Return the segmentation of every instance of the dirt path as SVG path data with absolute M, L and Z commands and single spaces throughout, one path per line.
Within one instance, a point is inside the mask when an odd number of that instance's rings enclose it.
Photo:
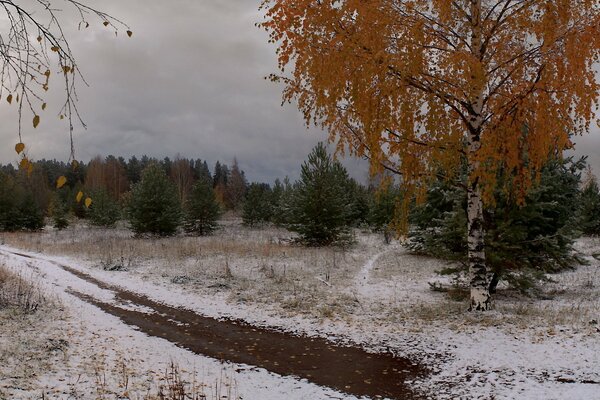
M 388 248 L 372 256 L 363 266 L 359 272 L 354 280 L 354 286 L 356 293 L 362 296 L 367 296 L 372 289 L 371 287 L 372 285 L 369 281 L 370 275 L 372 271 L 380 257 L 384 255 L 398 249 L 392 248 Z
M 40 259 L 76 277 L 85 283 L 111 293 L 114 299 L 110 300 L 105 296 L 96 296 L 71 288 L 68 292 L 133 326 L 149 335 L 162 338 L 193 352 L 217 359 L 259 367 L 284 376 L 294 376 L 356 396 L 367 396 L 375 398 L 410 399 L 420 398 L 406 383 L 427 374 L 426 369 L 406 359 L 387 354 L 370 354 L 359 348 L 336 345 L 325 339 L 294 336 L 286 333 L 254 327 L 240 321 L 220 320 L 203 316 L 188 310 L 173 307 L 154 301 L 147 297 L 101 281 L 79 270 L 57 262 Z M 34 256 L 5 250 L 12 255 L 35 260 Z M 369 261 L 372 267 L 378 255 Z

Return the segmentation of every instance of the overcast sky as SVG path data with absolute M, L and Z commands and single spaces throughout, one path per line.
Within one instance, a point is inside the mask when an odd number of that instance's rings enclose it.
M 217 159 L 229 164 L 235 156 L 250 181 L 268 181 L 287 175 L 295 179 L 298 175 L 300 165 L 312 147 L 319 141 L 326 139 L 326 134 L 314 128 L 307 129 L 300 114 L 293 105 L 281 106 L 281 87 L 263 79 L 267 74 L 277 71 L 274 46 L 267 43 L 267 34 L 254 26 L 260 21 L 259 0 L 95 0 L 86 2 L 127 22 L 134 34 L 132 38 L 127 38 L 124 31 L 117 36 L 98 22 L 86 30 L 80 31 L 67 18 L 64 22 L 73 52 L 90 87 L 79 84 L 79 109 L 87 125 L 87 131 L 76 125 L 75 140 L 77 158 L 86 161 L 97 155 L 174 157 L 179 156 L 207 159 L 211 168 Z M 28 145 L 31 159 L 54 158 L 66 161 L 69 156 L 68 125 L 56 118 L 59 108 L 57 93 L 51 93 L 48 109 L 41 114 L 42 120 L 38 129 L 32 129 L 29 116 L 24 118 L 23 141 Z M 17 161 L 14 145 L 18 140 L 15 107 L 1 101 L 0 116 L 3 122 L 0 131 L 0 163 Z M 596 173 L 600 170 L 600 135 L 596 129 L 590 137 L 578 140 L 578 153 L 589 154 Z M 367 176 L 367 164 L 349 160 L 348 165 L 353 176 L 362 180 Z

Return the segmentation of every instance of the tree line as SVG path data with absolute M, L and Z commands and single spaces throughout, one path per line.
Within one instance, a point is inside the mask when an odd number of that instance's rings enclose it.
M 224 211 L 232 210 L 242 217 L 243 224 L 253 227 L 271 223 L 296 233 L 296 241 L 307 246 L 346 245 L 353 242 L 352 228 L 357 227 L 383 232 L 387 241 L 397 230 L 395 224 L 405 219 L 399 214 L 406 195 L 401 184 L 388 177 L 366 186 L 349 177 L 343 165 L 329 154 L 323 144 L 318 144 L 300 167 L 300 179 L 292 183 L 289 178 L 276 179 L 273 185 L 262 182 L 249 183 L 235 159 L 232 167 L 218 161 L 211 173 L 206 161 L 187 159 L 116 158 L 111 155 L 102 160 L 98 157 L 76 169 L 56 161 L 38 160 L 32 173 L 0 165 L 0 230 L 41 230 L 47 216 L 58 230 L 66 227 L 73 218 L 87 219 L 91 224 L 110 227 L 121 219 L 127 220 L 134 234 L 168 236 L 182 232 L 198 235 L 208 235 L 218 228 L 218 219 Z M 501 279 L 524 292 L 535 290 L 548 274 L 584 263 L 572 245 L 579 235 L 600 235 L 600 188 L 585 159 L 555 158 L 545 165 L 536 184 L 527 191 L 523 201 L 499 184 L 494 195 L 494 205 L 484 209 L 485 241 L 489 250 L 485 258 L 491 274 L 489 290 L 493 293 Z M 465 173 L 453 180 L 445 179 L 441 177 L 431 182 L 424 198 L 411 198 L 407 246 L 412 252 L 456 261 L 463 267 L 447 269 L 444 273 L 456 273 L 467 269 L 467 197 L 464 187 L 467 178 Z M 67 184 L 58 190 L 52 183 L 62 175 L 67 176 Z M 87 208 L 81 201 L 81 192 L 91 197 L 93 203 Z M 499 175 L 498 181 L 509 178 Z
M 0 166 L 0 231 L 38 230 L 44 227 L 44 218 L 50 218 L 52 224 L 59 229 L 66 227 L 73 218 L 87 219 L 91 224 L 111 227 L 120 219 L 128 220 L 133 231 L 138 234 L 172 235 L 181 230 L 202 235 L 211 233 L 217 226 L 216 221 L 223 212 L 233 211 L 241 215 L 245 225 L 252 226 L 273 223 L 299 233 L 302 242 L 311 245 L 327 245 L 350 240 L 350 227 L 362 225 L 380 229 L 389 224 L 394 214 L 395 196 L 380 196 L 374 184 L 367 187 L 350 178 L 342 165 L 328 154 L 323 144 L 319 144 L 309 156 L 301 171 L 301 179 L 293 184 L 288 178 L 276 179 L 273 185 L 262 182 L 249 183 L 235 158 L 231 166 L 217 160 L 211 172 L 206 160 L 201 159 L 132 157 L 128 160 L 110 155 L 104 158 L 96 157 L 86 164 L 78 162 L 76 166 L 53 160 L 34 161 L 32 170 L 16 168 L 11 164 Z M 58 189 L 56 183 L 62 176 L 66 177 L 66 184 Z M 89 197 L 92 202 L 87 208 L 81 197 Z

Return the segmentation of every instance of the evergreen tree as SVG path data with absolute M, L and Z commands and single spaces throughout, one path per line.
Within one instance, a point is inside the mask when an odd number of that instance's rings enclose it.
M 369 196 L 366 188 L 355 180 L 349 177 L 346 182 L 346 188 L 349 200 L 349 210 L 347 223 L 351 226 L 358 226 L 366 224 L 369 216 Z
M 207 161 L 203 161 L 199 159 L 197 159 L 194 163 L 194 176 L 195 180 L 199 180 L 201 179 L 207 181 L 212 181 L 212 176 L 209 169 Z
M 578 186 L 585 161 L 553 159 L 542 169 L 539 183 L 531 188 L 526 196 L 524 205 L 519 205 L 502 190 L 497 190 L 495 195 L 496 207 L 485 210 L 484 217 L 486 232 L 485 240 L 489 250 L 485 259 L 494 275 L 489 288 L 493 293 L 500 279 L 504 279 L 520 290 L 527 292 L 535 289 L 535 284 L 545 280 L 545 273 L 554 273 L 582 262 L 572 247 L 573 240 L 577 233 L 575 223 L 578 209 L 579 193 Z M 430 187 L 425 204 L 416 207 L 411 216 L 410 247 L 413 251 L 464 262 L 467 248 L 466 215 L 466 195 L 460 185 L 453 185 L 444 181 L 437 181 Z
M 221 213 L 220 208 L 215 196 L 211 181 L 207 179 L 200 179 L 193 187 L 186 205 L 186 214 L 184 227 L 187 232 L 202 235 L 207 235 L 214 231 L 217 227 L 217 221 Z
M 234 157 L 233 165 L 229 174 L 226 187 L 225 198 L 225 206 L 231 210 L 237 210 L 242 205 L 245 195 L 247 187 L 247 184 L 244 172 L 240 170 L 237 160 Z
M 26 192 L 23 197 L 19 206 L 18 215 L 19 213 L 19 228 L 24 230 L 35 231 L 42 229 L 44 226 L 44 216 L 42 212 L 38 206 L 35 201 L 32 193 Z
M 15 194 L 17 187 L 12 176 L 4 173 L 0 173 L 0 230 L 5 231 L 14 231 L 19 229 L 19 225 L 18 220 L 19 216 L 17 200 Z
M 28 186 L 16 181 L 13 177 L 0 172 L 0 231 L 38 230 L 44 227 L 44 215 L 35 201 L 33 193 Z
M 142 166 L 139 160 L 133 155 L 129 160 L 126 166 L 126 175 L 131 185 L 135 184 L 140 181 L 141 176 Z
M 278 226 L 288 226 L 292 223 L 293 217 L 292 217 L 294 206 L 294 198 L 296 185 L 292 185 L 287 175 L 282 183 L 276 180 L 273 192 L 272 202 L 273 214 L 272 221 Z
M 91 193 L 91 197 L 93 201 L 87 212 L 87 216 L 91 224 L 98 226 L 109 227 L 113 227 L 119 219 L 121 214 L 119 205 L 115 202 L 105 189 L 99 189 Z
M 348 223 L 350 212 L 348 191 L 348 177 L 345 168 L 337 161 L 332 160 L 323 143 L 319 143 L 308 156 L 308 160 L 303 163 L 301 170 L 301 178 L 295 191 L 292 208 L 292 222 L 289 228 L 300 235 L 301 241 L 308 245 L 328 245 L 349 240 L 349 230 Z
M 600 235 L 600 190 L 597 182 L 594 178 L 589 180 L 587 184 L 582 190 L 581 197 L 579 215 L 580 228 L 583 234 L 590 235 Z
M 396 206 L 399 196 L 399 189 L 391 184 L 386 184 L 378 190 L 372 190 L 371 193 L 368 220 L 369 224 L 374 231 L 379 232 L 390 233 L 392 229 L 391 225 L 395 215 Z
M 177 194 L 176 188 L 169 180 L 164 170 L 157 163 L 151 163 L 142 173 L 141 180 L 132 187 L 131 195 L 127 208 L 127 215 L 133 231 L 137 234 L 150 234 L 163 236 L 167 236 L 175 234 L 181 222 L 181 206 Z
M 243 208 L 243 214 L 242 216 L 244 225 L 252 226 L 271 221 L 273 214 L 273 206 L 272 199 L 273 193 L 269 185 L 264 183 L 253 183 L 249 186 Z
M 55 193 L 50 202 L 49 209 L 49 214 L 52 219 L 54 227 L 59 230 L 62 230 L 68 227 L 70 223 L 69 218 L 68 207 L 65 201 L 61 197 L 59 193 Z

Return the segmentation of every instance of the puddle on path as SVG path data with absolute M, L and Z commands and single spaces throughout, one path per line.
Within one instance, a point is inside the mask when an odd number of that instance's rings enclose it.
M 113 291 L 117 301 L 125 304 L 126 308 L 100 301 L 88 295 L 71 290 L 70 293 L 110 314 L 118 317 L 125 323 L 135 327 L 149 335 L 163 338 L 193 352 L 217 359 L 259 367 L 284 376 L 294 376 L 356 396 L 368 396 L 373 398 L 414 399 L 420 398 L 405 382 L 427 375 L 427 370 L 405 358 L 396 357 L 390 354 L 371 354 L 359 348 L 336 345 L 323 338 L 304 337 L 252 326 L 241 321 L 221 320 L 200 315 L 188 310 L 168 306 L 143 296 L 100 281 L 87 274 L 67 266 L 54 262 L 53 264 L 78 277 L 101 288 Z M 135 306 L 142 306 L 144 312 L 136 311 Z M 22 254 L 12 253 L 29 258 L 33 257 Z

